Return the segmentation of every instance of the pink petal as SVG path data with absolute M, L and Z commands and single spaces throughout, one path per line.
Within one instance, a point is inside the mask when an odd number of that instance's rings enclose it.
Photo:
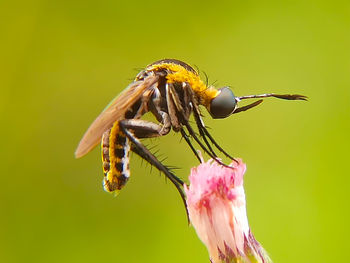
M 187 206 L 191 222 L 195 228 L 198 235 L 204 244 L 206 245 L 213 263 L 224 262 L 235 262 L 237 258 L 242 262 L 250 262 L 249 258 L 253 255 L 257 262 L 268 262 L 268 258 L 260 245 L 254 238 L 250 231 L 246 213 L 246 206 L 245 195 L 243 185 L 243 177 L 246 170 L 246 166 L 240 158 L 230 164 L 231 167 L 225 167 L 212 160 L 207 161 L 192 169 L 189 177 L 190 183 L 189 187 L 184 186 L 187 199 Z

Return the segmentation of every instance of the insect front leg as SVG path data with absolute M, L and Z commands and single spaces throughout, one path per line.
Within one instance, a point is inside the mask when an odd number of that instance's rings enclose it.
M 201 136 L 212 153 L 216 154 L 215 153 L 210 146 L 210 145 L 206 137 L 208 137 L 212 144 L 221 152 L 227 157 L 231 159 L 232 160 L 236 160 L 230 155 L 216 142 L 207 129 L 201 116 L 200 110 L 198 106 L 198 104 L 192 90 L 187 86 L 184 87 L 186 93 L 188 94 L 188 97 L 193 98 L 191 102 L 193 106 L 193 113 L 195 121 L 196 121 L 197 127 Z
M 185 111 L 181 104 L 181 99 L 176 91 L 175 92 L 174 85 L 171 83 L 166 84 L 168 110 L 169 114 L 172 124 L 179 122 L 177 130 L 180 130 L 183 137 L 186 141 L 196 156 L 198 160 L 202 160 L 201 159 L 191 143 L 186 132 L 183 129 L 182 124 L 186 127 L 190 135 L 209 156 L 219 163 L 225 166 L 217 157 L 217 156 L 208 142 L 206 138 L 200 129 L 200 134 L 204 141 L 206 145 L 202 143 L 192 128 L 190 124 L 188 119 L 190 115 L 186 115 Z M 188 92 L 186 95 L 186 83 L 184 86 L 186 96 L 184 98 L 192 98 L 192 102 L 184 105 L 184 107 L 188 107 L 185 109 L 189 112 L 192 108 L 192 104 L 194 104 L 194 94 Z
M 224 155 L 232 160 L 236 160 L 230 155 L 216 142 L 207 129 L 202 119 L 198 110 L 199 109 L 194 109 L 194 116 L 198 129 L 199 130 L 202 137 L 204 138 L 208 137 L 210 141 L 214 144 L 217 149 L 224 154 Z M 207 141 L 206 138 L 205 141 Z
M 186 123 L 187 125 L 191 110 L 190 105 L 191 104 L 187 103 L 188 97 L 185 96 L 184 101 L 185 108 L 182 107 L 180 99 L 174 88 L 173 84 L 167 82 L 166 87 L 166 98 L 169 116 L 171 121 L 172 126 L 175 132 L 176 131 L 180 131 L 182 136 L 190 147 L 192 151 L 199 161 L 201 163 L 201 159 L 198 153 L 195 149 L 191 142 L 189 137 L 185 131 L 184 130 L 181 123 Z M 181 119 L 179 121 L 178 115 Z

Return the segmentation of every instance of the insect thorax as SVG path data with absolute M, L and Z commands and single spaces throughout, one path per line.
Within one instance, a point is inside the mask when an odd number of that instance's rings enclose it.
M 153 63 L 147 66 L 145 70 L 142 71 L 137 75 L 136 80 L 141 80 L 150 75 L 151 74 L 157 75 L 161 78 L 165 78 L 166 82 L 175 84 L 178 86 L 189 85 L 195 94 L 200 104 L 208 108 L 210 101 L 218 95 L 219 91 L 215 88 L 206 86 L 200 78 L 199 74 L 192 67 L 185 63 L 181 61 L 172 59 L 165 59 Z

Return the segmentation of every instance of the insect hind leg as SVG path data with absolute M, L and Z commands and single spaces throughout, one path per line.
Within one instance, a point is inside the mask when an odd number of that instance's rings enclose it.
M 133 131 L 140 136 L 142 136 L 138 138 L 144 138 L 155 137 L 160 136 L 159 131 L 162 127 L 152 122 L 141 120 L 126 120 L 122 120 L 120 123 L 121 128 L 131 142 L 132 144 L 132 150 L 142 158 L 154 166 L 160 171 L 164 173 L 167 178 L 174 184 L 180 195 L 186 208 L 186 202 L 185 195 L 183 189 L 184 182 L 176 176 L 153 155 L 140 141 L 134 134 Z

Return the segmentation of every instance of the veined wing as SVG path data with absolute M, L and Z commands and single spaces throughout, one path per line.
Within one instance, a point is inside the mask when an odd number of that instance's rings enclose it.
M 144 80 L 132 82 L 120 95 L 113 100 L 95 120 L 88 129 L 85 133 L 78 146 L 75 152 L 75 157 L 78 158 L 82 157 L 90 151 L 99 143 L 104 132 L 110 128 L 115 121 L 120 120 L 124 118 L 126 112 L 130 107 L 135 102 L 141 97 L 145 90 L 149 88 L 158 81 L 158 77 L 153 75 L 146 77 Z

